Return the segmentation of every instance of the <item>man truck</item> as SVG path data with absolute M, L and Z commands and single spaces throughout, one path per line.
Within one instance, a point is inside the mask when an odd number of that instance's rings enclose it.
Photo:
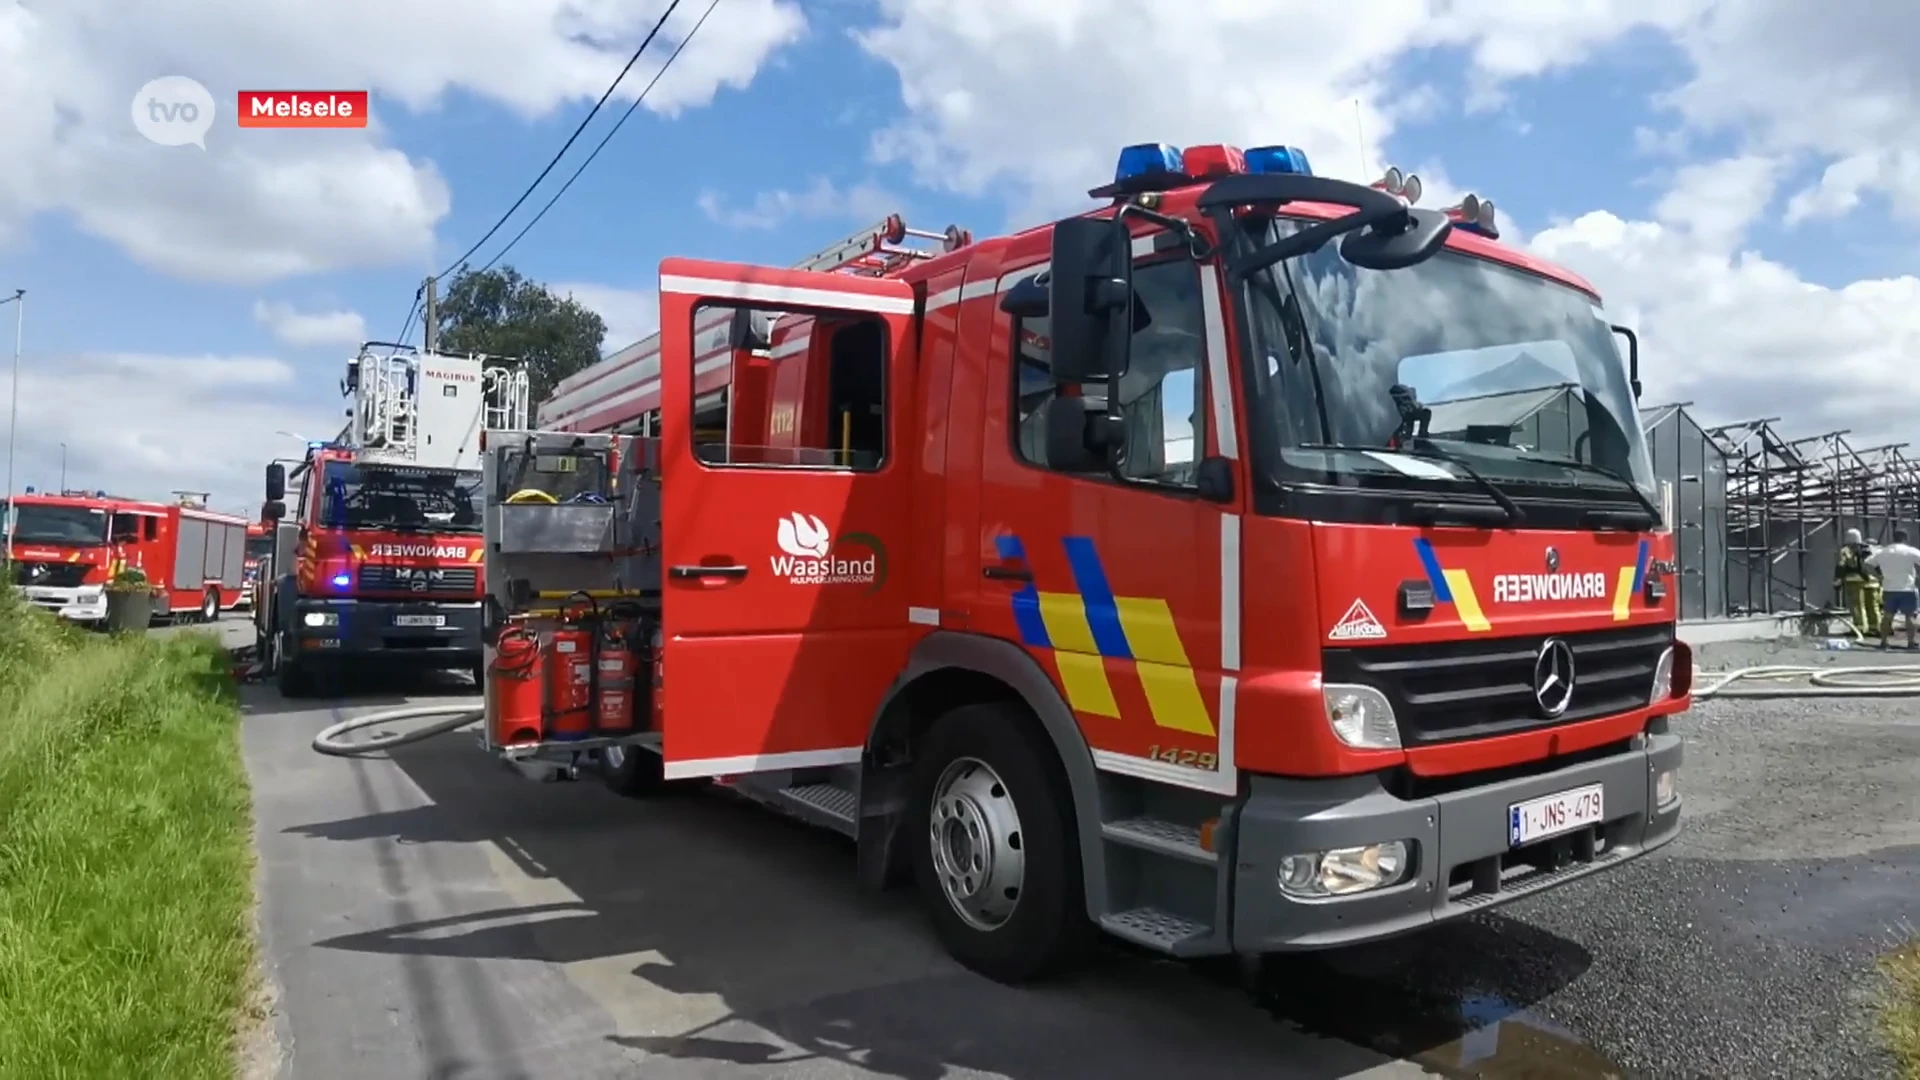
M 312 443 L 291 471 L 280 461 L 267 465 L 262 519 L 275 529 L 255 617 L 260 668 L 290 697 L 330 689 L 345 670 L 379 664 L 458 669 L 479 676 L 483 555 L 478 497 L 480 436 L 486 425 L 523 426 L 527 411 L 527 372 L 480 358 L 417 353 L 370 344 L 349 365 L 343 389 L 353 400 L 350 424 L 334 441 Z
M 15 500 L 11 515 L 0 499 L 0 518 L 5 518 L 14 582 L 28 601 L 67 620 L 87 625 L 103 624 L 107 617 L 106 586 L 124 569 L 140 570 L 156 592 L 154 615 L 170 620 L 189 619 L 210 622 L 242 602 L 245 520 L 216 512 L 189 498 L 167 503 L 113 496 L 103 490 L 36 493 L 30 488 Z
M 659 335 L 560 385 L 533 430 L 490 432 L 486 440 L 486 744 L 511 761 L 597 767 L 624 794 L 703 780 L 856 838 L 858 877 L 875 886 L 913 880 L 948 951 L 973 970 L 1011 982 L 1063 969 L 1096 930 L 1176 958 L 1320 949 L 1410 932 L 1619 867 L 1672 840 L 1679 830 L 1681 742 L 1668 725 L 1690 702 L 1691 653 L 1677 637 L 1673 560 L 1638 412 L 1638 345 L 1579 276 L 1501 243 L 1491 202 L 1421 208 L 1417 180 L 1394 171 L 1370 187 L 1315 175 L 1297 148 L 1129 146 L 1096 211 L 980 243 L 956 228 L 918 249 L 896 218 L 788 270 L 673 258 L 661 264 Z

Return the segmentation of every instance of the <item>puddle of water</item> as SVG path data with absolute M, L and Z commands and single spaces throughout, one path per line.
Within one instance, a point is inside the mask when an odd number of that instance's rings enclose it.
M 1612 1062 L 1570 1032 L 1528 1014 L 1522 1008 L 1493 995 L 1481 993 L 1446 994 L 1413 992 L 1387 981 L 1341 971 L 1322 958 L 1310 957 L 1272 958 L 1262 965 L 1252 984 L 1254 996 L 1267 1011 L 1312 1032 L 1345 1040 L 1412 1063 L 1453 1080 L 1638 1080 L 1635 1074 Z

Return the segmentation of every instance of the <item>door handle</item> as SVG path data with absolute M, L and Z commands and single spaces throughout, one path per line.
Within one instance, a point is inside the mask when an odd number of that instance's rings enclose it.
M 995 565 L 991 565 L 983 568 L 983 576 L 988 579 L 993 580 L 1027 582 L 1033 582 L 1033 575 L 1030 570 L 1022 568 Z
M 713 577 L 734 578 L 744 578 L 748 572 L 748 567 L 741 565 L 695 565 L 676 565 L 669 568 L 669 575 L 676 579 L 696 579 Z

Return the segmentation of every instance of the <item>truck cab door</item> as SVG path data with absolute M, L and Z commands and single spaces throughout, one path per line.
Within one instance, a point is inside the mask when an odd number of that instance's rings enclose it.
M 661 267 L 661 442 L 663 562 L 662 750 L 668 779 L 842 764 L 857 761 L 881 697 L 904 664 L 914 632 L 908 621 L 904 574 L 915 441 L 906 408 L 914 400 L 916 299 L 911 285 L 891 280 L 670 258 Z M 707 390 L 709 368 L 739 355 L 738 342 L 707 342 L 694 329 L 717 308 L 776 316 L 782 329 L 771 363 L 794 366 L 763 380 L 769 396 L 717 428 L 696 415 L 697 391 Z M 772 416 L 794 416 L 793 434 L 771 432 Z

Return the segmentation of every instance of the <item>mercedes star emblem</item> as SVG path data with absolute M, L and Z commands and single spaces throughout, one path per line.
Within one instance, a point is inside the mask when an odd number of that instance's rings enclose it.
M 1575 680 L 1575 662 L 1571 647 L 1563 640 L 1551 637 L 1542 644 L 1534 665 L 1533 676 L 1534 695 L 1546 718 L 1553 719 L 1562 715 L 1571 704 Z
M 1560 555 L 1557 548 L 1549 545 L 1545 550 L 1545 555 L 1546 565 L 1548 572 L 1557 572 L 1560 564 Z

